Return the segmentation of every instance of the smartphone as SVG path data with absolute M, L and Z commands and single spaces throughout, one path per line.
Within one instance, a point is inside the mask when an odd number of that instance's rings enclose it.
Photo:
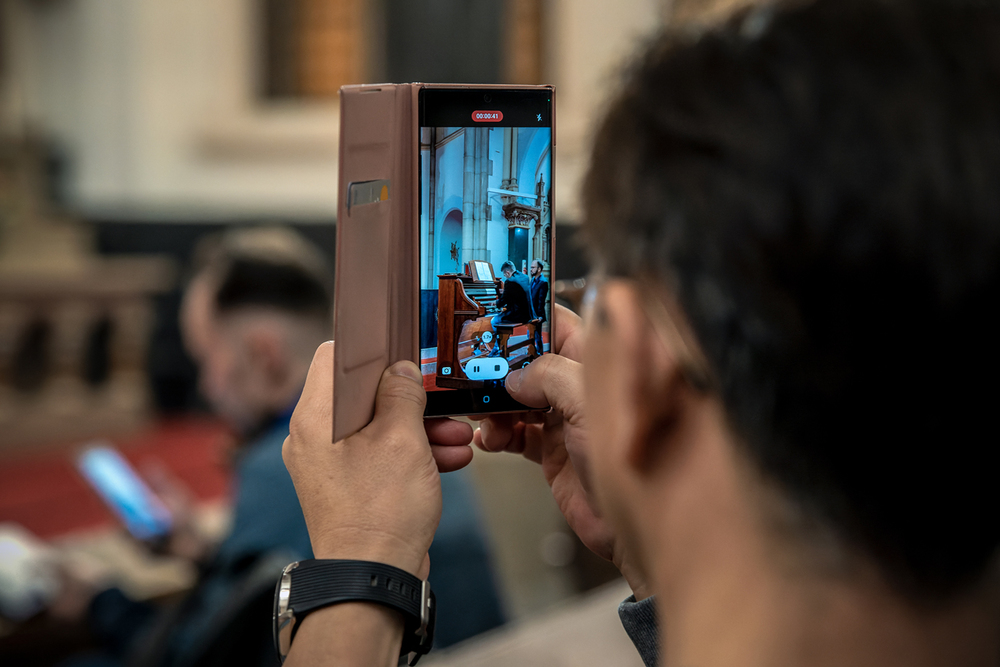
M 338 441 L 364 427 L 372 419 L 378 382 L 385 367 L 404 359 L 420 364 L 428 395 L 426 416 L 468 415 L 527 410 L 504 391 L 505 375 L 549 352 L 554 328 L 551 289 L 555 238 L 553 208 L 554 90 L 553 86 L 488 86 L 415 83 L 347 86 L 340 88 L 341 119 L 335 288 L 333 396 L 333 441 Z
M 168 535 L 174 524 L 170 512 L 140 477 L 131 465 L 116 449 L 105 443 L 94 443 L 84 447 L 77 460 L 77 466 L 83 476 L 103 500 L 122 522 L 133 537 L 143 541 L 155 541 Z
M 428 86 L 419 92 L 419 245 L 420 363 L 428 396 L 426 416 L 477 414 L 528 410 L 508 395 L 503 384 L 508 373 L 527 365 L 551 349 L 552 318 L 551 293 L 553 246 L 553 175 L 552 92 L 551 88 L 511 89 L 488 87 L 441 88 Z

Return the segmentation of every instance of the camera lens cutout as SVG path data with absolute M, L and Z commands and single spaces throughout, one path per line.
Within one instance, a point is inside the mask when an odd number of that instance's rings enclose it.
M 493 100 L 492 99 L 491 95 L 487 93 L 488 94 L 484 94 L 483 98 L 485 102 L 490 102 Z

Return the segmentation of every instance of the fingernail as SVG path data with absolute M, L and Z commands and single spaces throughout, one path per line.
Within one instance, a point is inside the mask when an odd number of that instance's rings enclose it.
M 487 429 L 485 420 L 478 429 L 476 429 L 480 436 L 479 440 L 480 446 L 483 450 L 488 451 L 487 438 Z M 475 433 L 474 438 L 475 440 Z
M 419 369 L 413 362 L 407 361 L 401 361 L 392 365 L 389 369 L 389 374 L 407 377 L 417 382 L 422 384 L 422 377 Z
M 522 381 L 522 375 L 523 371 L 519 369 L 508 374 L 506 378 L 506 387 L 509 392 L 517 392 Z

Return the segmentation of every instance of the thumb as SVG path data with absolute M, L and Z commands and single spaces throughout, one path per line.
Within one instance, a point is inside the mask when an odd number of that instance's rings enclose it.
M 531 363 L 523 369 L 509 373 L 506 379 L 506 388 L 511 397 L 525 405 L 538 408 L 550 406 L 564 415 L 569 415 L 578 411 L 582 405 L 583 397 L 582 364 L 557 354 L 546 354 Z
M 372 424 L 390 424 L 397 427 L 405 425 L 423 431 L 423 418 L 426 401 L 426 395 L 422 382 L 421 370 L 411 361 L 399 361 L 385 370 L 380 381 L 376 396 L 374 418 Z

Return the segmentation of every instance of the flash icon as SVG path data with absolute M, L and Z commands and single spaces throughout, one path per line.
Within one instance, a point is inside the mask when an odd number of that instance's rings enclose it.
M 542 121 L 542 116 L 541 114 L 537 114 L 537 121 L 540 122 Z

